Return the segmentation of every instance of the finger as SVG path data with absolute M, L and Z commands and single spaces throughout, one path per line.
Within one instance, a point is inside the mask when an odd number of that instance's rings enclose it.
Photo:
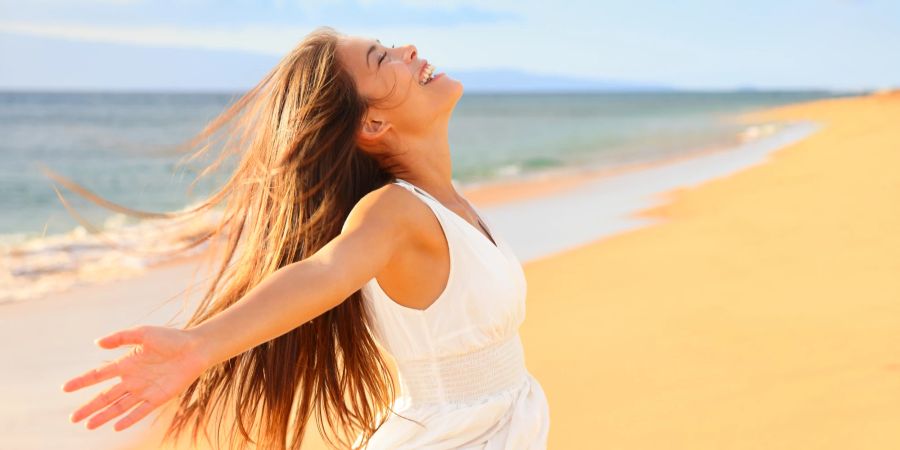
M 120 346 L 130 344 L 135 345 L 143 343 L 144 327 L 142 326 L 119 331 L 109 335 L 96 339 L 95 343 L 103 348 L 112 349 Z
M 93 430 L 101 426 L 110 420 L 129 410 L 142 400 L 137 396 L 129 393 L 124 396 L 120 397 L 116 402 L 101 412 L 93 416 L 86 424 L 87 429 Z
M 102 366 L 91 370 L 75 378 L 71 379 L 64 384 L 62 388 L 64 392 L 71 392 L 87 386 L 90 386 L 118 375 L 118 363 L 114 361 Z
M 70 417 L 70 422 L 75 423 L 116 401 L 122 396 L 128 392 L 123 383 L 119 383 L 114 386 L 98 394 L 95 398 L 72 413 Z
M 144 417 L 156 408 L 156 405 L 152 403 L 148 400 L 141 404 L 122 419 L 117 422 L 114 426 L 115 431 L 120 431 L 130 426 Z

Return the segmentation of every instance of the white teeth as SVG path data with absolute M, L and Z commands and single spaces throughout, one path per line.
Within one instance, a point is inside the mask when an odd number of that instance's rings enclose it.
M 427 84 L 433 77 L 432 77 L 435 67 L 429 63 L 428 63 L 424 69 L 423 68 L 422 77 L 419 81 L 420 84 L 423 85 Z

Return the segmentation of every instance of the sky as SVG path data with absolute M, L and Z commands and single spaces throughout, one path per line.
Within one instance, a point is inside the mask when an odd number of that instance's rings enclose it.
M 229 59 L 239 71 L 244 57 L 275 62 L 317 25 L 330 25 L 342 33 L 376 38 L 386 45 L 415 44 L 420 56 L 452 76 L 454 71 L 511 70 L 547 76 L 562 76 L 593 80 L 616 80 L 686 89 L 821 89 L 842 90 L 881 89 L 900 86 L 900 2 L 892 0 L 716 1 L 566 1 L 556 5 L 545 0 L 313 0 L 309 1 L 113 0 L 0 0 L 0 74 L 6 69 L 20 79 L 40 79 L 44 85 L 67 86 L 67 73 L 44 61 L 78 54 L 79 47 L 93 53 L 98 45 L 114 46 L 121 51 L 168 51 L 190 60 L 187 51 L 209 51 L 221 55 L 243 55 Z M 94 73 L 116 77 L 115 58 L 93 58 Z M 0 75 L 0 89 L 7 81 Z

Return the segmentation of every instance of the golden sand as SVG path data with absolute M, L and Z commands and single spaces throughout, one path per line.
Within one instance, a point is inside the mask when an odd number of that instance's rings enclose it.
M 888 93 L 866 97 L 819 101 L 764 111 L 756 120 L 814 120 L 825 126 L 815 135 L 777 152 L 772 161 L 693 188 L 670 192 L 670 203 L 641 213 L 667 222 L 619 235 L 525 265 L 528 282 L 527 319 L 521 331 L 529 370 L 539 379 L 549 398 L 551 412 L 550 449 L 891 449 L 900 447 L 900 242 L 900 94 Z M 564 190 L 591 179 L 594 174 L 506 186 L 488 186 L 465 194 L 480 206 Z M 325 449 L 315 431 L 311 430 L 308 449 Z M 137 448 L 156 448 L 150 438 Z
M 629 232 L 526 265 L 529 292 L 527 318 L 522 331 L 529 369 L 543 384 L 551 405 L 550 449 L 900 449 L 900 141 L 900 94 L 810 102 L 766 111 L 758 119 L 811 119 L 825 126 L 809 138 L 776 152 L 772 161 L 702 185 L 671 193 L 671 203 L 643 212 L 646 216 L 667 219 L 663 224 Z

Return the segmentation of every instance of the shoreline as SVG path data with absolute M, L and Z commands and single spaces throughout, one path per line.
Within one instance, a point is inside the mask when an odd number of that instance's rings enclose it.
M 776 133 L 719 151 L 698 152 L 691 157 L 674 158 L 663 164 L 646 164 L 638 170 L 623 171 L 580 182 L 562 192 L 550 192 L 524 200 L 510 200 L 483 211 L 486 218 L 514 248 L 519 259 L 526 263 L 572 249 L 622 233 L 632 231 L 659 222 L 658 218 L 645 216 L 641 211 L 666 203 L 673 193 L 729 175 L 766 162 L 772 152 L 805 138 L 817 131 L 818 125 L 809 121 L 794 121 Z
M 649 159 L 628 162 L 595 164 L 586 167 L 565 166 L 496 179 L 464 183 L 454 182 L 461 194 L 481 210 L 516 202 L 531 201 L 556 195 L 564 195 L 568 192 L 602 180 L 662 167 L 707 156 L 738 150 L 748 142 L 741 142 L 733 145 L 718 144 Z M 145 262 L 142 269 L 129 268 L 130 273 L 121 272 L 115 275 L 102 273 L 86 279 L 73 275 L 65 275 L 73 278 L 72 284 L 56 288 L 46 288 L 37 294 L 25 299 L 11 299 L 0 302 L 0 311 L 6 305 L 22 302 L 41 301 L 71 290 L 88 289 L 142 277 L 153 271 L 186 264 L 195 265 L 206 259 L 208 251 L 204 249 L 190 254 L 160 261 Z M 727 119 L 749 126 L 754 120 L 745 115 L 730 115 Z M 782 129 L 791 125 L 780 122 Z
M 522 200 L 531 200 L 577 188 L 585 184 L 602 179 L 669 165 L 705 156 L 737 150 L 750 141 L 744 141 L 733 144 L 721 144 L 709 145 L 686 151 L 650 159 L 612 164 L 595 165 L 585 168 L 569 166 L 524 175 L 520 178 L 490 180 L 474 183 L 461 193 L 481 208 Z M 748 125 L 755 120 L 753 116 L 742 114 L 729 117 L 733 120 L 744 125 Z M 783 129 L 791 124 L 778 123 Z

